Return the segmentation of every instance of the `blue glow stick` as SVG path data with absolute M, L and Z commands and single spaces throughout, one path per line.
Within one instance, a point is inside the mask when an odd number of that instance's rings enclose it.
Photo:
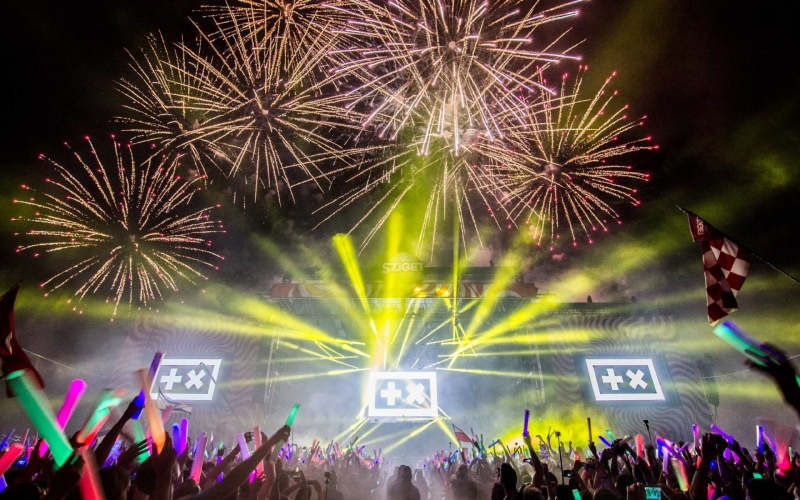
M 530 412 L 529 409 L 525 409 L 524 413 L 523 430 L 523 437 L 528 438 L 529 436 L 528 428 Z
M 612 447 L 612 444 L 601 435 L 599 435 L 598 437 L 608 448 Z
M 11 430 L 5 437 L 0 445 L 0 449 L 4 450 L 8 449 L 10 440 L 16 430 L 17 429 L 11 429 Z
M 164 352 L 158 351 L 155 354 L 150 366 L 149 373 L 149 379 L 154 380 L 161 362 L 164 356 Z M 146 401 L 145 396 L 145 389 L 143 388 L 135 400 L 136 405 L 141 408 L 132 416 L 132 420 L 138 420 L 143 412 Z M 146 389 L 150 391 L 150 388 Z

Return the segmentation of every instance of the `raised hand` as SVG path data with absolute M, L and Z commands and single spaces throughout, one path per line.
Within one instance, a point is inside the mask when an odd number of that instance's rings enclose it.
M 136 459 L 139 456 L 148 449 L 148 442 L 146 438 L 145 440 L 134 443 L 121 453 L 117 460 L 118 465 L 124 468 L 128 468 Z

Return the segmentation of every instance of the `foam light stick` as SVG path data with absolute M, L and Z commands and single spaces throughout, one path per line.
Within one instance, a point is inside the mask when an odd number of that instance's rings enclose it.
M 72 454 L 73 450 L 63 431 L 58 425 L 54 414 L 41 389 L 36 388 L 29 375 L 23 369 L 7 375 L 6 380 L 12 391 L 16 396 L 15 400 L 23 409 L 41 436 L 49 442 L 54 460 L 59 468 L 63 465 Z
M 190 478 L 194 480 L 198 484 L 200 484 L 200 479 L 204 458 L 204 454 L 207 440 L 205 432 L 201 432 L 198 436 L 196 443 L 196 449 L 190 473 Z
M 244 434 L 237 434 L 237 439 L 239 446 L 242 460 L 247 460 L 251 454 Z
M 529 409 L 525 409 L 524 413 L 523 428 L 523 435 L 524 439 L 529 437 L 528 428 L 530 412 Z
M 592 431 L 591 418 L 587 417 L 587 424 L 588 430 L 589 442 L 593 442 Z
M 78 443 L 87 445 L 91 445 L 94 438 L 111 415 L 111 409 L 119 405 L 122 401 L 125 391 L 124 389 L 118 389 L 115 391 L 107 390 L 102 393 L 97 406 L 76 438 Z
M 179 442 L 180 444 L 180 448 L 178 453 L 180 454 L 184 453 L 188 444 L 188 421 L 186 418 L 182 418 L 180 422 L 180 438 Z
M 289 414 L 286 421 L 285 425 L 291 427 L 293 424 L 299 410 L 300 406 L 299 404 L 295 404 Z M 277 455 L 273 452 L 270 456 L 270 462 L 274 463 L 277 459 Z M 275 448 L 279 449 L 283 446 L 284 442 L 279 440 Z M 339 447 L 337 442 L 337 451 L 340 451 Z
M 0 476 L 2 476 L 13 464 L 22 453 L 25 449 L 24 445 L 18 443 L 14 443 L 10 445 L 8 450 L 0 456 Z
M 86 382 L 80 379 L 74 379 L 71 383 L 63 402 L 56 416 L 57 421 L 62 430 L 65 428 L 87 388 Z M 43 458 L 49 447 L 46 441 L 40 445 L 39 455 Z
M 699 438 L 700 431 L 699 427 L 697 424 L 693 424 L 692 428 L 693 430 L 693 444 L 694 450 L 699 450 L 699 446 L 700 436 Z
M 10 440 L 16 430 L 17 429 L 11 429 L 11 430 L 5 437 L 0 445 L 0 449 L 4 449 L 2 450 L 8 449 Z
M 180 427 L 177 423 L 172 425 L 172 437 L 175 450 L 177 454 L 180 454 Z
M 611 448 L 612 446 L 612 444 L 601 435 L 598 435 L 599 439 L 608 447 Z
M 679 487 L 683 492 L 687 492 L 689 489 L 689 480 L 687 472 L 685 467 L 680 461 L 673 458 L 674 459 L 669 459 L 669 462 L 675 475 L 679 485 Z
M 84 500 L 105 500 L 97 466 L 95 461 L 93 452 L 87 448 L 82 448 L 78 450 L 79 455 L 83 458 L 85 465 L 80 479 L 78 485 L 81 495 Z
M 751 360 L 751 361 L 765 368 L 766 364 L 763 360 L 764 357 L 769 357 L 763 348 L 763 344 L 755 339 L 733 322 L 728 319 L 714 329 L 715 334 Z
M 138 410 L 132 417 L 133 420 L 138 420 L 140 417 L 146 402 L 146 394 L 150 391 L 150 386 L 142 389 L 135 400 L 136 405 L 142 409 Z M 150 380 L 155 378 L 162 359 L 163 359 L 165 353 L 161 351 L 157 351 L 154 356 L 149 369 Z
M 138 443 L 146 439 L 140 420 L 132 420 L 131 423 L 133 431 L 134 437 L 134 444 Z M 145 448 L 142 452 L 137 458 L 137 462 L 140 463 L 144 461 L 148 457 L 150 453 L 148 448 Z
M 764 452 L 763 431 L 763 427 L 759 425 L 756 425 L 757 440 L 756 442 L 758 451 L 763 454 Z
M 644 442 L 643 435 L 641 434 L 637 434 L 636 436 L 636 440 L 635 440 L 637 456 L 641 458 L 645 457 L 644 452 Z
M 159 453 L 160 453 L 164 446 L 166 437 L 163 425 L 161 414 L 154 401 L 149 394 L 150 387 L 152 386 L 151 379 L 146 369 L 140 369 L 135 372 L 138 381 L 146 394 L 145 401 L 145 411 L 147 415 L 148 422 L 151 437 Z
M 722 431 L 719 427 L 714 424 L 711 425 L 711 430 L 716 433 L 718 434 L 726 440 L 729 444 L 733 444 L 734 440 L 733 436 Z
M 4 476 L 0 475 L 0 492 L 4 491 L 7 487 L 7 484 L 4 478 Z
M 614 437 L 610 430 L 607 429 L 606 432 L 606 434 L 612 442 L 616 439 Z

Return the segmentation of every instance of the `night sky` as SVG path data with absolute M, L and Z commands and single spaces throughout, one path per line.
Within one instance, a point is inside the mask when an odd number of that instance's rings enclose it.
M 589 78 L 598 83 L 616 69 L 615 86 L 635 114 L 648 114 L 647 129 L 661 149 L 643 156 L 637 167 L 651 174 L 651 182 L 641 191 L 642 207 L 622 209 L 625 223 L 591 247 L 584 245 L 557 261 L 537 255 L 531 277 L 564 300 L 584 300 L 589 293 L 602 300 L 617 300 L 631 295 L 689 312 L 686 329 L 711 336 L 706 320 L 700 248 L 692 244 L 685 218 L 674 206 L 678 204 L 692 210 L 788 272 L 800 277 L 800 68 L 800 16 L 796 2 L 769 0 L 750 2 L 654 0 L 594 0 L 584 5 L 570 36 L 583 42 L 577 50 L 590 67 Z M 136 52 L 148 33 L 161 30 L 169 41 L 194 32 L 188 17 L 202 4 L 193 1 L 117 0 L 97 2 L 2 2 L 2 52 L 2 145 L 0 191 L 0 259 L 0 289 L 23 279 L 35 283 L 41 272 L 26 256 L 15 255 L 8 208 L 21 183 L 39 181 L 47 168 L 35 159 L 39 153 L 63 155 L 62 141 L 78 142 L 83 135 L 102 137 L 118 130 L 113 120 L 123 101 L 113 82 L 129 74 L 127 49 Z M 755 263 L 740 296 L 741 310 L 734 317 L 761 338 L 770 339 L 794 353 L 800 351 L 800 287 L 760 263 Z M 253 236 L 275 237 L 278 225 L 264 219 L 272 215 L 245 213 L 229 207 L 223 215 L 230 230 L 222 244 L 229 263 L 219 279 L 264 293 L 273 263 L 254 249 Z M 720 370 L 741 368 L 740 359 L 719 360 Z M 39 350 L 53 350 L 42 336 L 34 342 Z M 53 306 L 24 303 L 32 311 L 43 311 Z M 31 316 L 21 319 L 33 329 L 38 321 Z M 289 208 L 278 219 L 291 217 L 296 208 Z M 103 338 L 103 332 L 91 331 L 92 339 Z M 324 241 L 325 232 L 310 237 Z

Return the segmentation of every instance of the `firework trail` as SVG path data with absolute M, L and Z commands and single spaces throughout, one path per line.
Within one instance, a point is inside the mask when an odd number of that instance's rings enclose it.
M 379 136 L 406 141 L 413 137 L 424 155 L 431 150 L 431 141 L 442 137 L 451 142 L 456 156 L 467 146 L 459 139 L 466 134 L 481 134 L 490 139 L 502 138 L 504 124 L 497 116 L 500 112 L 521 122 L 526 105 L 518 95 L 520 91 L 532 92 L 542 84 L 536 77 L 548 63 L 580 58 L 555 49 L 566 32 L 548 41 L 539 41 L 537 29 L 546 24 L 574 17 L 579 12 L 569 9 L 582 0 L 575 0 L 541 12 L 520 0 L 499 0 L 490 4 L 487 0 L 395 0 L 384 2 L 359 0 L 345 33 L 350 37 L 362 39 L 359 45 L 339 51 L 350 56 L 335 71 L 359 82 L 348 94 L 348 109 L 361 109 L 365 115 L 361 125 L 374 127 Z
M 35 208 L 34 217 L 22 216 L 13 219 L 31 226 L 25 235 L 40 242 L 18 246 L 17 251 L 60 252 L 75 257 L 68 267 L 41 284 L 48 293 L 74 283 L 77 288 L 73 294 L 79 302 L 89 293 L 108 293 L 108 299 L 114 302 L 114 316 L 123 299 L 131 304 L 135 301 L 145 305 L 150 301 L 163 298 L 162 288 L 177 291 L 180 278 L 192 283 L 208 279 L 198 268 L 216 268 L 211 260 L 224 258 L 208 249 L 211 245 L 207 235 L 223 232 L 220 223 L 209 218 L 212 207 L 193 208 L 192 197 L 200 188 L 194 185 L 202 180 L 185 181 L 177 175 L 178 163 L 175 159 L 148 160 L 137 166 L 131 148 L 114 142 L 113 166 L 105 165 L 87 136 L 91 155 L 85 158 L 74 151 L 74 167 L 68 167 L 40 155 L 55 167 L 58 179 L 47 179 L 48 189 L 37 194 L 30 186 L 22 186 L 32 194 L 28 199 L 14 201 Z
M 207 77 L 197 65 L 188 65 L 184 52 L 175 48 L 171 49 L 160 35 L 148 37 L 148 46 L 142 49 L 139 58 L 129 53 L 133 60 L 130 66 L 136 78 L 131 81 L 122 79 L 118 84 L 119 91 L 126 97 L 127 102 L 123 107 L 128 114 L 117 119 L 124 124 L 123 131 L 134 133 L 133 142 L 151 144 L 154 156 L 175 151 L 184 153 L 191 159 L 196 170 L 203 176 L 207 175 L 205 165 L 209 164 L 221 168 L 227 162 L 230 151 L 213 134 L 216 130 L 213 121 L 214 116 L 202 107 L 198 101 L 202 96 L 197 93 L 193 84 Z
M 599 230 L 607 231 L 609 218 L 621 223 L 612 203 L 622 200 L 637 206 L 636 190 L 625 181 L 648 181 L 649 174 L 633 171 L 631 165 L 623 162 L 623 156 L 636 151 L 659 148 L 650 144 L 650 137 L 637 136 L 636 132 L 646 117 L 631 120 L 627 115 L 627 105 L 616 107 L 613 102 L 617 92 L 606 91 L 614 75 L 607 79 L 596 94 L 586 98 L 582 89 L 585 67 L 581 67 L 573 80 L 563 74 L 559 98 L 547 92 L 541 92 L 541 105 L 531 106 L 526 113 L 524 125 L 507 127 L 504 141 L 482 142 L 478 147 L 485 163 L 480 167 L 500 208 L 496 214 L 516 224 L 520 221 L 532 226 L 533 238 L 539 245 L 545 237 L 553 243 L 561 237 L 560 230 L 566 228 L 572 238 L 573 245 L 577 245 L 577 237 L 582 232 L 592 244 L 592 232 Z

